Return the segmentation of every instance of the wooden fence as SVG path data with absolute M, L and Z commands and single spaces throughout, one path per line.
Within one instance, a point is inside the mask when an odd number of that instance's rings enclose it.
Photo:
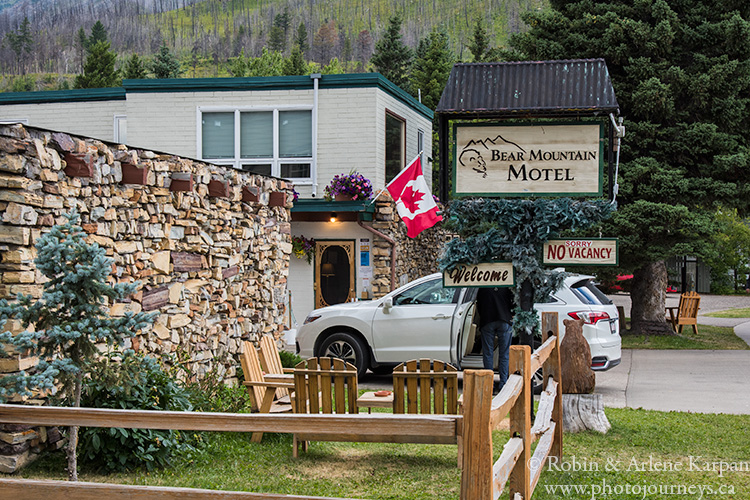
M 463 393 L 463 415 L 357 414 L 353 415 L 275 414 L 238 414 L 150 411 L 0 405 L 0 423 L 18 423 L 30 425 L 140 428 L 205 431 L 309 433 L 340 438 L 343 429 L 350 441 L 409 443 L 455 443 L 458 437 L 463 444 L 460 500 L 497 500 L 508 478 L 510 499 L 530 499 L 548 455 L 562 457 L 562 426 L 559 345 L 556 313 L 545 313 L 542 322 L 546 340 L 532 355 L 528 346 L 512 346 L 509 381 L 501 392 L 492 398 L 493 373 L 485 370 L 464 372 Z M 75 499 L 139 500 L 143 499 L 204 500 L 235 499 L 290 500 L 316 497 L 178 488 L 38 480 L 0 479 L 0 491 L 13 500 L 50 500 Z M 503 418 L 509 414 L 511 436 L 498 460 L 493 465 L 492 432 Z M 534 425 L 531 424 L 531 377 L 541 367 L 544 371 L 547 389 L 541 396 Z M 531 446 L 537 438 L 539 442 L 532 456 Z

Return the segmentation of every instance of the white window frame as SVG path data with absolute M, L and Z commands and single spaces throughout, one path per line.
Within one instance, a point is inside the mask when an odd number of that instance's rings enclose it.
M 316 126 L 313 105 L 280 105 L 278 106 L 199 106 L 196 113 L 197 147 L 198 156 L 201 160 L 216 164 L 231 166 L 242 171 L 242 165 L 250 165 L 255 164 L 262 165 L 271 164 L 271 175 L 281 178 L 281 164 L 294 163 L 310 164 L 310 177 L 290 178 L 298 185 L 311 185 L 316 171 L 316 146 L 314 142 L 314 131 Z M 273 158 L 241 158 L 240 149 L 240 115 L 244 112 L 273 112 Z M 312 153 L 310 157 L 280 158 L 279 153 L 279 113 L 285 111 L 311 111 L 311 127 Z M 202 113 L 229 113 L 234 113 L 234 159 L 216 159 L 203 157 L 202 130 Z
M 4 125 L 17 124 L 29 125 L 29 120 L 28 118 L 10 119 L 2 118 L 1 120 L 0 118 L 0 124 Z
M 126 126 L 127 127 L 127 115 L 113 115 L 113 136 L 114 142 L 119 144 L 123 144 L 127 143 L 127 128 L 126 128 L 125 132 L 126 134 L 125 141 L 120 141 L 120 135 L 121 129 L 120 131 L 121 122 L 124 121 Z

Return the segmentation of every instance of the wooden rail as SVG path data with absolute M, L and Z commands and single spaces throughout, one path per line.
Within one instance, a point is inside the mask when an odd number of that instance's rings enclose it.
M 498 500 L 507 481 L 512 499 L 529 500 L 549 456 L 562 457 L 562 423 L 559 339 L 556 313 L 544 313 L 542 323 L 546 342 L 532 354 L 528 346 L 512 346 L 510 362 L 511 375 L 500 393 L 492 398 L 493 372 L 486 370 L 468 370 L 464 372 L 463 415 L 403 414 L 238 414 L 128 410 L 0 405 L 0 423 L 18 423 L 30 425 L 108 427 L 209 431 L 314 433 L 332 440 L 408 443 L 456 443 L 459 436 L 463 442 L 460 500 Z M 266 493 L 247 493 L 196 489 L 75 482 L 47 481 L 0 478 L 0 492 L 14 500 L 66 500 L 72 498 L 87 500 L 106 498 L 110 500 L 226 500 L 230 499 L 287 500 L 324 498 Z M 546 389 L 541 398 L 535 422 L 531 423 L 531 378 L 539 365 L 545 372 Z M 509 413 L 511 435 L 497 461 L 493 463 L 492 430 Z M 531 445 L 538 438 L 539 442 L 532 456 Z
M 557 327 L 557 313 L 543 313 L 542 323 L 544 342 L 532 355 L 529 346 L 511 346 L 510 359 L 510 375 L 508 381 L 499 394 L 490 401 L 488 419 L 481 401 L 475 401 L 492 389 L 492 373 L 488 371 L 466 371 L 464 375 L 464 457 L 462 475 L 461 499 L 497 500 L 502 494 L 505 484 L 509 485 L 509 497 L 513 499 L 530 500 L 549 456 L 562 458 L 562 389 L 559 352 L 560 338 Z M 508 413 L 510 418 L 510 438 L 505 444 L 498 460 L 492 465 L 492 431 Z M 531 417 L 531 378 L 540 367 L 543 371 L 546 387 L 541 396 L 535 420 L 532 426 Z M 532 455 L 530 446 L 538 439 L 538 443 Z

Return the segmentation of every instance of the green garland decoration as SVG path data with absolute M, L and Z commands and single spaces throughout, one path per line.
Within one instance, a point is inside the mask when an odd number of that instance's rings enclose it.
M 582 201 L 569 198 L 552 199 L 474 199 L 453 201 L 447 209 L 445 228 L 460 236 L 445 244 L 439 263 L 440 271 L 450 271 L 460 264 L 485 262 L 499 260 L 509 261 L 513 264 L 517 284 L 530 280 L 534 289 L 534 303 L 542 302 L 561 287 L 567 273 L 542 268 L 538 255 L 545 242 L 556 237 L 564 230 L 574 231 L 588 228 L 610 217 L 616 209 L 616 204 L 607 200 Z M 516 333 L 523 331 L 539 332 L 538 317 L 534 311 L 523 311 L 517 308 L 513 327 Z M 520 287 L 515 287 L 515 296 L 518 304 Z

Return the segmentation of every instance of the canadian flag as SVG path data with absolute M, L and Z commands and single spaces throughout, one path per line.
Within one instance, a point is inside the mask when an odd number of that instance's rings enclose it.
M 386 186 L 391 196 L 395 200 L 398 213 L 407 226 L 407 237 L 414 238 L 424 230 L 433 226 L 438 222 L 443 220 L 442 216 L 438 214 L 438 207 L 424 178 L 419 155 L 415 160 L 403 170 Z

